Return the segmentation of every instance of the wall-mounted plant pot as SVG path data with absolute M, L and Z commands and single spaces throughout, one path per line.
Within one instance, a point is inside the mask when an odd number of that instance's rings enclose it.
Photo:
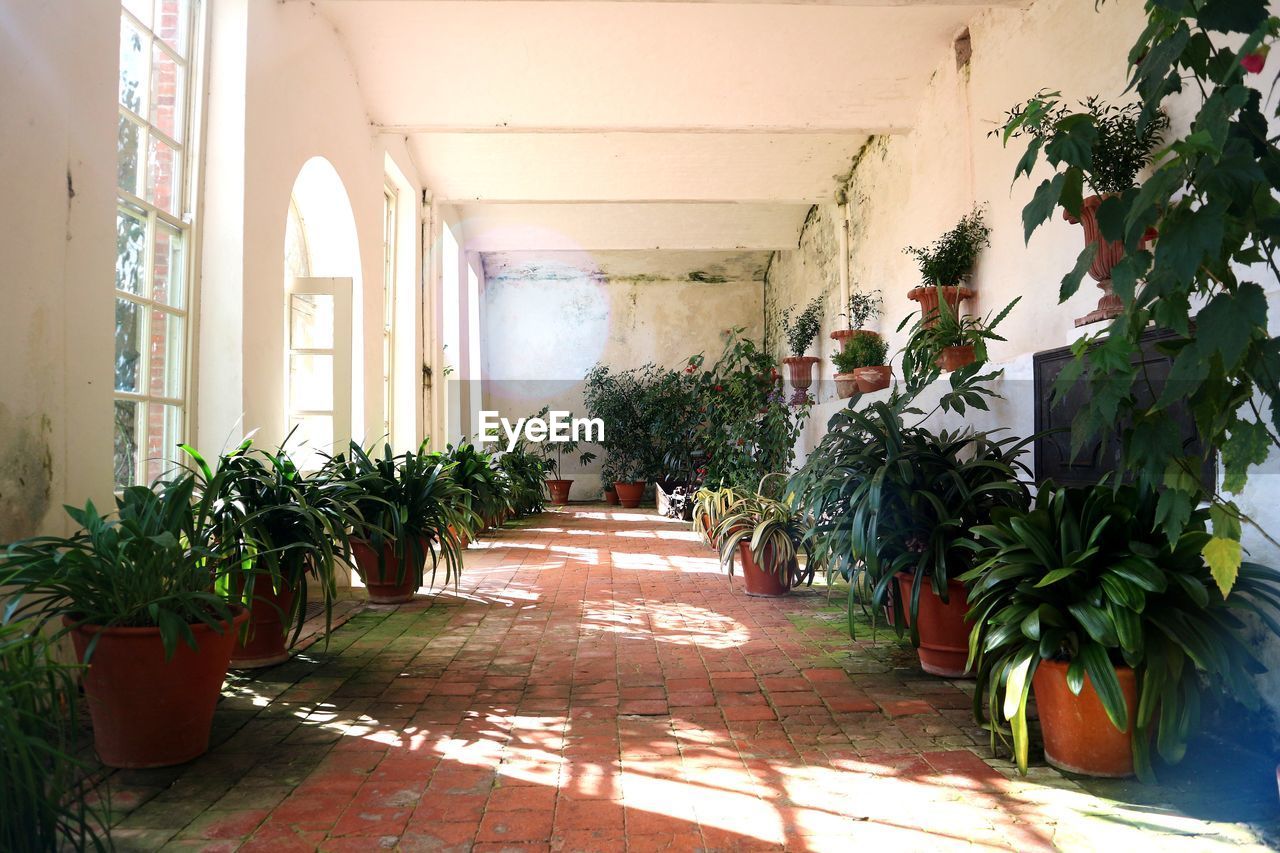
M 640 506 L 644 493 L 646 485 L 645 481 L 635 481 L 631 482 L 617 482 L 615 487 L 621 506 L 625 508 L 636 508 Z
M 603 490 L 603 494 L 604 502 L 608 505 L 618 505 L 619 501 L 617 493 L 615 488 L 611 487 Z
M 840 399 L 848 399 L 858 392 L 858 384 L 855 372 L 849 372 L 847 373 L 835 373 L 834 378 L 837 395 Z
M 890 385 L 892 378 L 892 369 L 888 366 L 869 366 L 856 368 L 852 372 L 857 384 L 857 390 L 861 393 L 870 393 L 884 389 Z
M 937 319 L 936 313 L 939 307 L 938 293 L 940 289 L 953 313 L 958 315 L 960 303 L 974 296 L 975 292 L 968 287 L 951 285 L 940 288 L 932 286 L 921 286 L 911 289 L 908 293 L 908 298 L 920 304 L 925 326 L 932 327 Z
M 1113 293 L 1111 280 L 1113 267 L 1126 255 L 1123 241 L 1107 241 L 1103 239 L 1097 219 L 1098 206 L 1113 194 L 1091 195 L 1083 200 L 1080 218 L 1076 218 L 1064 209 L 1063 218 L 1069 223 L 1082 225 L 1086 246 L 1098 246 L 1089 271 L 1090 277 L 1094 279 L 1102 293 L 1095 310 L 1075 320 L 1076 327 L 1114 319 L 1123 311 L 1123 302 Z
M 412 601 L 419 585 L 422 566 L 405 565 L 401 571 L 401 559 L 396 556 L 394 543 L 388 541 L 383 544 L 383 562 L 379 564 L 378 554 L 367 541 L 352 538 L 352 553 L 362 580 L 367 589 L 369 601 L 375 604 L 397 604 Z M 431 545 L 428 541 L 422 539 L 421 552 L 425 556 Z M 409 560 L 409 550 L 406 546 L 404 557 Z
M 249 620 L 245 637 L 237 631 L 231 659 L 232 666 L 241 669 L 267 667 L 283 662 L 289 658 L 287 646 L 288 619 L 292 611 L 295 595 L 294 588 L 284 583 L 279 590 L 274 589 L 270 575 L 260 575 L 254 579 L 253 596 L 249 609 Z
M 569 503 L 569 495 L 573 480 L 561 479 L 547 479 L 546 482 L 552 503 L 561 505 Z
M 792 577 L 797 573 L 798 564 L 795 558 L 791 559 L 786 567 L 776 571 L 776 561 L 773 556 L 773 545 L 767 545 L 763 554 L 764 566 L 758 565 L 752 554 L 749 541 L 740 541 L 739 546 L 739 560 L 742 571 L 746 595 L 757 597 L 778 597 L 786 595 L 789 591 Z
M 965 620 L 968 607 L 965 587 L 956 580 L 949 581 L 947 587 L 948 601 L 944 602 L 934 591 L 931 579 L 923 578 L 921 585 L 917 614 L 919 643 L 917 650 L 922 669 L 929 674 L 952 678 L 965 677 L 970 626 Z M 896 576 L 904 614 L 909 625 L 911 621 L 909 610 L 914 576 L 901 571 Z
M 947 372 L 954 371 L 973 363 L 975 359 L 974 345 L 944 346 L 937 359 L 937 364 L 942 371 Z
M 809 388 L 812 383 L 812 367 L 820 361 L 817 357 L 809 356 L 803 356 L 797 357 L 793 356 L 784 359 L 784 363 L 787 364 L 790 382 L 795 389 L 802 390 Z
M 840 344 L 842 350 L 846 348 L 850 340 L 861 335 L 867 335 L 876 336 L 878 333 L 874 331 L 861 329 L 838 329 L 830 332 L 830 338 L 836 341 Z
M 86 650 L 96 634 L 98 641 L 82 680 L 93 728 L 95 748 L 104 765 L 120 768 L 142 768 L 168 766 L 189 762 L 207 751 L 213 716 L 229 665 L 236 634 L 249 617 L 249 610 L 236 606 L 232 624 L 224 623 L 220 634 L 204 624 L 189 625 L 197 648 L 179 640 L 170 659 L 166 660 L 159 628 L 80 626 L 70 631 L 78 658 L 83 663 Z M 75 621 L 64 618 L 64 626 Z
M 1087 674 L 1080 695 L 1071 694 L 1066 678 L 1069 663 L 1044 659 L 1039 664 L 1033 677 L 1033 687 L 1043 734 L 1046 760 L 1059 769 L 1086 775 L 1117 778 L 1133 775 L 1132 736 L 1137 705 L 1136 678 L 1132 669 L 1118 666 L 1117 674 L 1129 715 L 1127 731 L 1120 732 L 1110 720 Z

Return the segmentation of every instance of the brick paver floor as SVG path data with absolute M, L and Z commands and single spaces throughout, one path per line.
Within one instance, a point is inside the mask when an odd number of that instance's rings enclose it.
M 1028 780 L 1013 777 L 1006 762 L 985 760 L 987 735 L 973 726 L 964 685 L 921 674 L 911 651 L 884 635 L 848 640 L 840 608 L 818 587 L 781 600 L 748 599 L 683 523 L 595 505 L 528 519 L 472 544 L 460 588 L 396 608 L 367 608 L 335 632 L 327 649 L 313 646 L 282 666 L 229 680 L 210 754 L 182 768 L 114 773 L 108 781 L 121 849 L 176 847 L 218 850 L 809 850 L 934 850 L 954 848 L 1206 849 L 1253 844 L 1249 827 L 1194 819 L 1164 809 L 1131 810 L 1093 796 L 1053 771 L 1039 767 Z

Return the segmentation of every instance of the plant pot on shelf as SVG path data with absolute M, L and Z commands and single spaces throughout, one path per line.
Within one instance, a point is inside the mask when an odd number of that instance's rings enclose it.
M 954 371 L 973 363 L 975 359 L 974 345 L 958 345 L 943 347 L 937 359 L 937 363 L 940 369 L 945 372 Z
M 619 505 L 619 500 L 616 489 L 613 487 L 603 489 L 604 502 L 608 505 Z
M 631 482 L 617 482 L 615 486 L 620 504 L 625 508 L 636 508 L 640 506 L 646 485 L 645 481 L 633 481 Z
M 1077 327 L 1114 319 L 1123 311 L 1123 304 L 1112 288 L 1112 269 L 1126 255 L 1123 241 L 1107 241 L 1103 239 L 1097 219 L 1097 208 L 1109 195 L 1093 195 L 1083 200 L 1080 219 L 1063 210 L 1063 218 L 1073 224 L 1080 224 L 1083 228 L 1086 246 L 1097 245 L 1097 250 L 1088 273 L 1094 279 L 1102 293 L 1095 310 L 1073 321 Z
M 925 327 L 931 327 L 936 323 L 939 304 L 938 293 L 940 289 L 943 295 L 954 314 L 958 315 L 960 303 L 974 296 L 975 292 L 968 287 L 956 285 L 944 286 L 940 288 L 931 285 L 915 287 L 908 292 L 908 299 L 919 302 Z
M 857 390 L 861 393 L 871 393 L 889 387 L 892 379 L 892 369 L 888 366 L 883 365 L 879 366 L 867 366 L 856 368 L 852 371 L 857 386 Z
M 776 565 L 771 544 L 766 545 L 763 555 L 764 566 L 757 564 L 752 553 L 749 541 L 742 541 L 738 543 L 740 561 L 746 594 L 755 597 L 778 597 L 786 595 L 790 590 L 792 578 L 798 573 L 798 564 L 794 556 L 782 571 L 775 571 Z
M 812 383 L 812 367 L 820 360 L 816 357 L 810 356 L 794 356 L 783 359 L 788 368 L 789 378 L 793 387 L 798 390 L 808 389 Z
M 367 589 L 369 601 L 375 604 L 395 604 L 404 603 L 412 600 L 419 586 L 421 566 L 402 565 L 402 559 L 395 554 L 395 544 L 389 541 L 383 544 L 383 559 L 380 565 L 377 553 L 369 542 L 359 539 L 352 538 L 352 552 L 362 580 Z M 422 553 L 425 557 L 431 545 L 427 540 L 421 540 Z M 411 559 L 410 549 L 405 547 L 404 560 Z
M 70 631 L 79 661 L 83 662 L 87 648 L 96 635 L 97 643 L 82 681 L 92 723 L 96 751 L 105 765 L 120 768 L 166 767 L 189 761 L 207 752 L 213 717 L 238 631 L 249 617 L 249 610 L 236 606 L 232 624 L 225 623 L 220 634 L 202 623 L 189 626 L 197 644 L 194 649 L 181 638 L 167 661 L 158 628 L 79 626 Z M 75 621 L 64 617 L 65 626 Z
M 1116 671 L 1128 711 L 1128 726 L 1125 732 L 1119 731 L 1110 720 L 1087 674 L 1079 696 L 1070 691 L 1066 678 L 1069 663 L 1044 659 L 1039 664 L 1033 677 L 1033 689 L 1043 734 L 1046 760 L 1055 767 L 1070 772 L 1103 777 L 1125 777 L 1133 774 L 1132 739 L 1137 701 L 1135 672 L 1127 667 L 1117 667 Z
M 965 677 L 970 626 L 965 620 L 968 604 L 964 585 L 954 580 L 947 582 L 948 601 L 944 602 L 934 591 L 931 579 L 923 578 L 921 586 L 916 617 L 919 642 L 917 652 L 923 671 L 935 675 L 952 678 Z M 911 621 L 909 610 L 914 576 L 901 571 L 896 576 L 905 619 L 909 625 Z
M 835 373 L 834 378 L 838 398 L 843 399 L 848 399 L 858 392 L 858 384 L 855 371 L 846 373 Z
M 546 482 L 552 503 L 561 505 L 569 503 L 569 495 L 573 480 L 563 479 L 547 479 Z
M 878 333 L 874 331 L 861 329 L 838 329 L 830 332 L 830 338 L 836 341 L 840 344 L 842 350 L 846 348 L 849 341 L 857 336 L 866 335 L 876 336 Z
M 253 599 L 250 605 L 247 632 L 242 639 L 242 632 L 237 632 L 231 658 L 232 667 L 243 669 L 265 667 L 280 663 L 290 658 L 287 646 L 289 620 L 294 604 L 295 590 L 287 584 L 282 584 L 280 589 L 274 589 L 270 575 L 260 575 L 254 580 Z

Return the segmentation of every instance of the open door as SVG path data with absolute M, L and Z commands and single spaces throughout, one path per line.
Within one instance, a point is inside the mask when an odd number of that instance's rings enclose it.
M 352 437 L 352 278 L 293 278 L 289 284 L 288 307 L 287 390 L 288 428 L 295 431 L 290 442 L 290 449 L 302 470 L 313 470 L 323 463 L 322 453 L 344 452 Z

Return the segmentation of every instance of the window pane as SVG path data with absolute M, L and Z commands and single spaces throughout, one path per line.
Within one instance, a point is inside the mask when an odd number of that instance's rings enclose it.
M 144 212 L 132 205 L 127 205 L 117 211 L 117 242 L 116 289 L 143 296 L 146 228 Z
M 154 256 L 154 274 L 152 278 L 152 298 L 159 302 L 178 308 L 183 308 L 185 296 L 184 254 L 183 237 L 181 233 L 162 221 L 158 221 L 155 235 Z
M 120 188 L 136 195 L 138 194 L 140 150 L 142 132 L 139 126 L 122 114 L 119 120 L 117 148 L 117 181 Z
M 291 354 L 290 359 L 290 371 L 289 382 L 292 410 L 331 411 L 333 404 L 333 355 L 305 355 Z
M 291 313 L 291 347 L 295 349 L 331 349 L 333 345 L 334 315 L 334 299 L 331 295 L 315 294 L 293 294 L 290 299 Z
M 175 150 L 157 138 L 153 136 L 148 139 L 146 186 L 146 199 L 171 214 L 177 215 L 181 213 L 180 181 L 180 160 Z
M 293 431 L 287 446 L 297 465 L 304 470 L 316 470 L 326 461 L 320 452 L 330 453 L 333 449 L 333 418 L 328 415 L 310 415 L 291 418 L 290 427 Z
M 186 56 L 189 35 L 190 11 L 190 0 L 157 0 L 155 22 L 153 29 L 157 36 L 182 56 Z
M 181 434 L 181 408 L 173 406 L 150 403 L 145 406 L 146 416 L 146 446 L 145 469 L 146 482 L 151 483 L 157 478 L 170 472 L 175 466 L 178 453 L 177 446 L 184 440 Z
M 140 391 L 140 363 L 141 325 L 142 311 L 136 303 L 116 298 L 115 337 L 115 390 L 135 392 Z
M 123 0 L 122 4 L 124 8 L 137 17 L 144 26 L 150 27 L 152 23 L 152 0 Z
M 153 45 L 153 57 L 151 70 L 150 107 L 150 120 L 153 126 L 174 139 L 182 142 L 182 114 L 183 70 L 169 54 L 158 46 Z
M 152 310 L 150 328 L 149 393 L 154 396 L 173 398 L 182 398 L 183 381 L 183 319 L 179 316 L 158 310 Z
M 148 41 L 141 32 L 126 20 L 122 20 L 120 37 L 119 86 L 118 95 L 119 103 L 139 115 L 143 115 L 143 100 L 147 58 L 145 51 Z
M 134 484 L 136 479 L 137 459 L 137 417 L 139 404 L 133 401 L 116 400 L 114 404 L 115 412 L 114 457 L 114 486 L 118 489 Z

